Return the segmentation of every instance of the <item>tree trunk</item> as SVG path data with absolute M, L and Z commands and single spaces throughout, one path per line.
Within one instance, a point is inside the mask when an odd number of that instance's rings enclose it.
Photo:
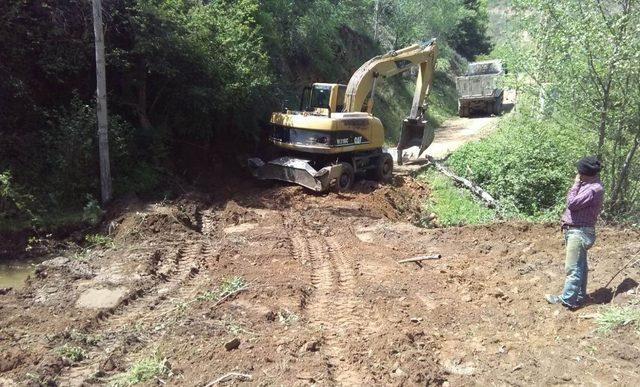
M 608 75 L 608 79 L 603 91 L 602 105 L 601 107 L 599 124 L 598 129 L 598 140 L 597 155 L 598 159 L 602 160 L 606 131 L 606 125 L 608 116 L 608 112 L 610 103 L 610 91 L 612 78 L 612 74 L 610 72 Z
M 610 179 L 613 185 L 611 188 L 613 193 L 615 189 L 616 179 L 616 175 L 618 168 L 618 156 L 622 143 L 623 137 L 622 139 L 623 124 L 622 120 L 619 120 L 618 127 L 614 136 L 614 146 L 611 158 L 608 167 L 610 174 Z
M 614 186 L 615 187 L 612 193 L 611 200 L 609 207 L 610 211 L 615 209 L 619 201 L 619 198 L 623 195 L 622 189 L 626 182 L 631 164 L 637 150 L 640 145 L 640 130 L 636 135 L 633 144 L 630 149 L 626 156 L 623 164 Z
M 112 196 L 112 190 L 110 168 L 107 114 L 106 81 L 105 59 L 104 48 L 104 37 L 102 19 L 101 0 L 93 0 L 93 23 L 95 39 L 96 74 L 97 82 L 96 87 L 97 109 L 98 134 L 100 169 L 101 191 L 102 200 L 103 204 L 109 202 Z
M 138 99 L 136 107 L 136 113 L 137 113 L 140 126 L 145 129 L 151 129 L 152 125 L 148 113 L 147 90 L 146 65 L 143 59 L 138 62 L 138 76 L 137 86 L 138 84 L 137 95 Z
M 377 43 L 378 38 L 379 14 L 379 0 L 376 0 L 375 2 L 374 15 L 375 13 L 374 22 L 374 28 L 373 41 Z

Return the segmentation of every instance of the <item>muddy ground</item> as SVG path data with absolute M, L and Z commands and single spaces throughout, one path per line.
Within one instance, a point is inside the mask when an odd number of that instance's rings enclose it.
M 79 256 L 76 250 L 39 266 L 24 289 L 0 295 L 0 385 L 49 383 L 55 385 L 103 385 L 138 361 L 155 357 L 165 358 L 171 371 L 148 381 L 147 385 L 203 386 L 230 371 L 252 376 L 250 380 L 233 379 L 226 383 L 260 385 L 626 385 L 640 384 L 640 337 L 630 325 L 609 334 L 597 333 L 593 315 L 614 295 L 602 287 L 640 248 L 639 232 L 616 228 L 603 228 L 591 253 L 590 289 L 595 303 L 573 312 L 546 303 L 542 296 L 559 290 L 563 280 L 563 248 L 557 225 L 514 223 L 443 229 L 417 227 L 428 188 L 408 176 L 384 186 L 363 182 L 352 193 L 317 196 L 295 186 L 241 184 L 206 193 L 187 194 L 175 201 L 143 203 L 131 199 L 114 205 L 103 228 L 110 231 L 114 243 Z M 638 286 L 640 270 L 633 267 L 621 273 L 611 286 L 615 293 L 614 303 L 625 304 L 638 300 L 631 290 Z M 223 280 L 238 276 L 246 282 L 246 289 L 221 300 L 214 296 Z M 59 349 L 65 345 L 84 349 L 85 359 L 73 362 L 60 355 Z M 396 260 L 441 253 L 442 259 L 400 265 Z

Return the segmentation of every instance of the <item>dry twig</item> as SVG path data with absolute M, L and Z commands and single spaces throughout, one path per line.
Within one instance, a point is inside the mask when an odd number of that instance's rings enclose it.
M 608 288 L 609 286 L 616 277 L 624 270 L 628 267 L 631 266 L 635 265 L 635 264 L 640 262 L 640 259 L 637 259 L 636 258 L 639 256 L 635 255 L 631 261 L 630 261 L 617 272 L 615 274 L 604 287 L 604 288 Z M 636 259 L 635 261 L 632 260 L 634 259 Z
M 222 382 L 232 379 L 248 380 L 252 380 L 252 376 L 248 374 L 243 374 L 235 372 L 230 372 L 212 381 L 206 385 L 204 386 L 207 387 L 211 387 Z
M 396 261 L 400 264 L 405 263 L 416 262 L 420 262 L 426 260 L 434 260 L 442 258 L 441 254 L 437 254 L 435 255 L 429 255 L 419 256 L 411 258 L 398 261 Z

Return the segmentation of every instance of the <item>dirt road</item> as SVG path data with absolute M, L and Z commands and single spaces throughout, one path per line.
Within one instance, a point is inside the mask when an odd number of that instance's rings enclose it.
M 599 334 L 591 316 L 600 309 L 595 304 L 573 313 L 545 303 L 542 294 L 558 290 L 562 282 L 562 246 L 556 225 L 513 223 L 446 229 L 417 228 L 428 188 L 413 179 L 398 177 L 393 184 L 380 187 L 364 181 L 350 194 L 314 196 L 297 187 L 259 187 L 238 183 L 231 192 L 224 190 L 158 203 L 121 202 L 109 215 L 114 245 L 94 250 L 79 261 L 68 256 L 43 263 L 24 289 L 0 296 L 0 385 L 50 383 L 61 385 L 103 385 L 145 359 L 166 359 L 165 368 L 146 384 L 202 386 L 231 371 L 252 377 L 230 382 L 257 385 L 498 385 L 563 384 L 592 385 L 637 385 L 640 380 L 640 337 L 630 325 L 610 334 Z M 638 231 L 604 228 L 592 253 L 591 286 L 596 302 L 610 301 L 612 292 L 600 288 L 640 247 Z M 630 290 L 637 288 L 640 270 L 631 267 L 616 280 L 615 304 L 639 301 Z M 418 264 L 398 264 L 396 260 L 436 252 L 443 258 Z M 220 298 L 218 291 L 224 282 L 240 284 L 232 296 Z M 83 359 L 72 361 L 65 357 L 63 348 L 82 348 Z
M 473 141 L 486 136 L 494 129 L 497 123 L 498 117 L 475 117 L 473 118 L 456 118 L 446 121 L 441 127 L 436 130 L 434 142 L 430 146 L 425 153 L 437 159 L 442 159 L 469 141 Z
M 466 143 L 480 139 L 488 135 L 496 128 L 499 118 L 495 116 L 479 117 L 466 118 L 454 117 L 444 122 L 435 132 L 435 137 L 433 142 L 426 151 L 425 154 L 437 159 L 443 159 Z M 517 99 L 516 91 L 512 89 L 506 89 L 504 93 L 503 108 L 505 113 L 511 111 L 515 106 Z M 411 147 L 403 151 L 403 160 L 410 163 L 421 160 L 420 156 L 424 157 L 424 155 L 418 155 L 419 147 Z M 396 162 L 397 160 L 397 148 L 390 148 L 389 151 Z M 412 168 L 401 167 L 400 169 L 406 172 L 406 170 L 416 170 Z
M 498 117 L 485 117 L 463 118 L 456 117 L 446 121 L 441 127 L 436 130 L 434 141 L 429 147 L 423 155 L 418 155 L 419 149 L 417 146 L 411 147 L 403 151 L 403 160 L 405 164 L 396 168 L 400 173 L 405 174 L 410 173 L 420 168 L 425 154 L 437 159 L 443 159 L 466 143 L 480 139 L 491 133 L 496 127 L 498 121 Z M 397 162 L 397 148 L 390 148 L 388 151 Z

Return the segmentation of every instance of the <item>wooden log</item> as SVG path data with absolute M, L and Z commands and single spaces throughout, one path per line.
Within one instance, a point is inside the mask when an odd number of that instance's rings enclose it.
M 442 258 L 441 254 L 436 254 L 438 255 L 429 255 L 419 256 L 411 258 L 398 261 L 399 264 L 413 262 L 420 262 L 426 260 L 433 260 Z
M 479 186 L 471 181 L 465 178 L 458 176 L 451 171 L 442 164 L 431 157 L 427 155 L 426 157 L 433 166 L 441 173 L 450 178 L 460 185 L 461 185 L 468 189 L 475 195 L 479 198 L 490 208 L 498 208 L 498 202 L 487 192 Z

